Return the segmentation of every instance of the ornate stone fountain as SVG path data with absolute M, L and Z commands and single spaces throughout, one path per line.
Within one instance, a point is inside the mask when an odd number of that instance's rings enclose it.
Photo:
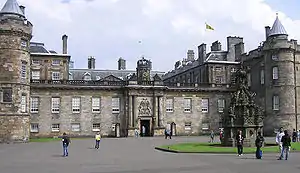
M 242 130 L 243 134 L 245 137 L 244 146 L 254 146 L 256 137 L 258 131 L 262 131 L 263 123 L 264 111 L 258 106 L 254 102 L 255 93 L 254 93 L 249 90 L 247 76 L 247 71 L 245 67 L 241 67 L 235 74 L 235 79 L 236 91 L 232 94 L 231 99 L 230 105 L 227 111 L 222 118 L 223 119 L 224 137 L 222 141 L 222 145 L 227 146 L 235 146 L 235 137 L 238 130 Z

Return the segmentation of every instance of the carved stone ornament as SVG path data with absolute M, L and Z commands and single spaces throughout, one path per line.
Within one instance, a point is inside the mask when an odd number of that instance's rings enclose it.
M 151 112 L 150 103 L 148 99 L 144 98 L 145 99 L 142 99 L 138 108 L 139 112 L 139 115 L 148 116 L 152 115 L 151 114 Z

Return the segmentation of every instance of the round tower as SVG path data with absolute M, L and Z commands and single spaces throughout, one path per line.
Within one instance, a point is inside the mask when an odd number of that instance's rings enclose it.
M 146 59 L 143 56 L 142 59 L 138 60 L 137 63 L 137 70 L 136 68 L 137 74 L 137 78 L 138 84 L 142 84 L 144 82 L 150 81 L 151 77 L 150 76 L 150 72 L 152 67 L 152 63 L 151 61 Z
M 266 78 L 265 87 L 265 107 L 267 116 L 264 123 L 264 131 L 268 134 L 274 133 L 274 129 L 282 128 L 289 130 L 296 128 L 296 97 L 295 78 L 296 74 L 295 67 L 295 41 L 288 41 L 288 35 L 284 27 L 277 16 L 275 21 L 271 29 L 268 29 L 266 33 L 267 37 L 263 50 L 264 50 L 265 67 L 265 80 Z
M 5 141 L 21 141 L 28 140 L 30 132 L 30 113 L 29 109 L 30 89 L 30 57 L 29 46 L 32 35 L 32 24 L 25 18 L 25 7 L 19 6 L 16 0 L 7 0 L 0 12 L 0 125 L 0 140 Z

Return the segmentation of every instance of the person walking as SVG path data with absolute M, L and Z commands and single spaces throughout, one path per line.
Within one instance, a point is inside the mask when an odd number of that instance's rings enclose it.
M 261 159 L 262 158 L 262 154 L 261 147 L 262 147 L 264 143 L 264 139 L 262 135 L 261 136 L 261 132 L 258 132 L 258 134 L 255 142 L 256 148 L 256 157 L 257 159 Z
M 278 145 L 279 149 L 280 152 L 279 152 L 281 156 L 282 148 L 283 150 L 282 145 L 282 141 L 281 143 L 282 136 L 284 136 L 283 128 L 281 126 L 279 130 L 279 131 L 276 136 L 276 144 Z
M 138 138 L 139 134 L 138 130 L 139 129 L 135 128 L 135 137 Z
M 285 154 L 285 160 L 288 160 L 289 153 L 291 145 L 291 139 L 290 135 L 289 135 L 287 130 L 285 130 L 284 133 L 284 135 L 281 140 L 282 144 L 282 148 L 283 146 L 281 153 L 281 154 L 278 160 L 282 160 L 284 156 L 284 152 Z
M 63 149 L 63 156 L 66 157 L 68 156 L 68 149 L 69 145 L 71 142 L 69 136 L 68 137 L 66 133 L 63 133 L 62 139 Z
M 292 142 L 297 142 L 297 137 L 298 135 L 296 129 L 293 129 L 292 138 Z
M 236 138 L 236 143 L 238 152 L 238 156 L 242 156 L 243 154 L 243 149 L 244 135 L 243 137 L 242 132 L 243 131 L 239 130 L 237 135 Z
M 96 149 L 100 149 L 99 148 L 101 137 L 101 135 L 98 131 L 97 134 L 95 136 L 96 145 L 95 146 Z
M 210 137 L 210 143 L 213 143 L 214 142 L 214 138 L 215 134 L 214 136 L 214 132 L 215 131 L 211 130 Z

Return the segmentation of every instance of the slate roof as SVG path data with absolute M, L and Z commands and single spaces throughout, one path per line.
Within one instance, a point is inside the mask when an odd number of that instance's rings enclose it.
M 5 4 L 0 12 L 0 14 L 12 14 L 17 15 L 23 17 L 25 17 L 24 14 L 20 8 L 19 5 L 16 0 L 7 0 Z
M 30 45 L 30 52 L 33 53 L 49 53 L 49 51 L 45 48 L 43 43 L 31 42 Z
M 278 17 L 278 13 L 276 17 L 276 18 L 272 27 L 268 36 L 284 35 L 288 35 L 284 27 L 280 21 Z

